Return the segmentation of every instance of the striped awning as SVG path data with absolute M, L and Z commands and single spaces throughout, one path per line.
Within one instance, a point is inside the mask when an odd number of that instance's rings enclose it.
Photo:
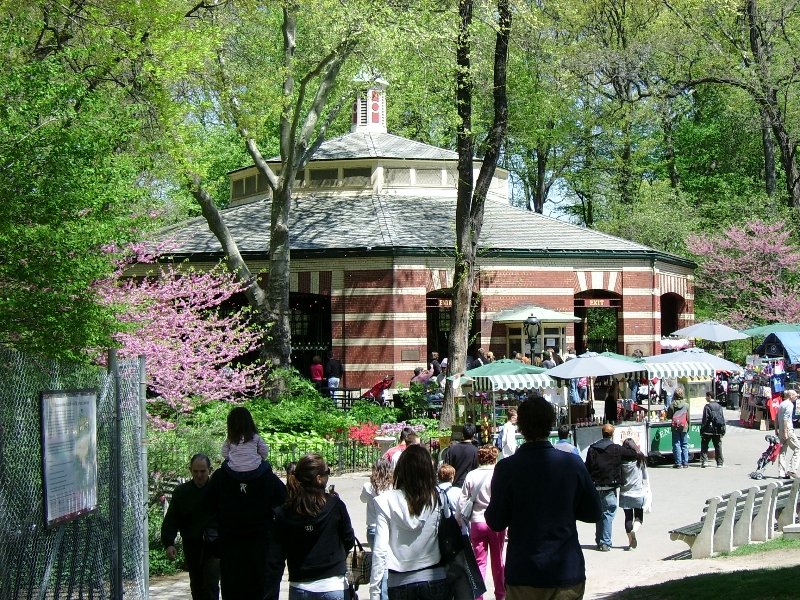
M 483 377 L 476 377 L 472 380 L 475 391 L 521 390 L 526 390 L 552 388 L 556 388 L 556 382 L 553 378 L 543 373 L 538 374 L 495 375 Z
M 671 363 L 644 363 L 649 377 L 668 378 L 680 378 L 684 377 L 695 378 L 712 378 L 715 374 L 715 369 L 710 363 L 696 362 L 675 362 Z

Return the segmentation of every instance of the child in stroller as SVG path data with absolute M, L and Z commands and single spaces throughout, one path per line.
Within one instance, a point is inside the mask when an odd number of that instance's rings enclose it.
M 757 463 L 757 469 L 750 474 L 750 478 L 758 480 L 764 479 L 764 475 L 763 473 L 767 465 L 776 461 L 780 453 L 781 448 L 781 444 L 778 438 L 774 435 L 766 435 L 765 440 L 770 444 L 762 454 Z

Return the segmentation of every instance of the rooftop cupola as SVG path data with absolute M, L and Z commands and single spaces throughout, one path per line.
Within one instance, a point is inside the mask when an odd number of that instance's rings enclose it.
M 385 93 L 387 82 L 379 78 L 370 82 L 367 88 L 358 94 L 353 106 L 351 128 L 351 132 L 375 132 L 386 133 L 386 98 Z

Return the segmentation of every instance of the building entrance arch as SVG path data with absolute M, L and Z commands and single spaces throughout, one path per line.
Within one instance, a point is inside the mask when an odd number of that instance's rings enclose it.
M 451 330 L 453 305 L 452 296 L 452 288 L 445 288 L 429 292 L 426 296 L 427 350 L 426 361 L 429 360 L 431 352 L 437 351 L 441 357 L 447 357 Z M 473 293 L 472 300 L 470 330 L 468 340 L 467 353 L 473 356 L 481 345 L 480 332 L 480 321 L 477 317 L 480 313 L 480 304 L 479 295 Z
M 325 363 L 326 352 L 331 349 L 332 341 L 331 314 L 331 297 L 318 294 L 291 292 L 290 297 L 290 305 L 291 357 L 293 366 L 304 376 L 309 377 L 309 368 L 315 355 L 319 355 Z
M 662 337 L 666 337 L 679 328 L 680 315 L 685 312 L 686 302 L 680 295 L 673 293 L 667 293 L 660 296 L 661 329 L 660 333 Z
M 588 290 L 574 295 L 574 315 L 582 320 L 574 325 L 575 347 L 578 354 L 588 351 L 600 352 L 609 351 L 622 353 L 622 344 L 619 340 L 619 331 L 621 330 L 620 317 L 622 305 L 622 297 L 618 294 L 605 290 Z

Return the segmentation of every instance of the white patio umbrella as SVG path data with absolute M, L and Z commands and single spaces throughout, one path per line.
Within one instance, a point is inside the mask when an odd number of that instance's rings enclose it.
M 725 371 L 736 372 L 743 371 L 743 368 L 737 364 L 698 348 L 689 348 L 684 350 L 647 357 L 644 358 L 645 363 L 689 363 L 693 362 L 710 364 L 716 371 Z
M 750 336 L 725 325 L 712 320 L 705 321 L 674 331 L 671 335 L 702 339 L 714 342 L 724 342 L 728 341 L 746 339 Z
M 647 368 L 641 363 L 632 362 L 592 353 L 586 353 L 545 371 L 548 376 L 564 379 L 572 379 L 584 377 L 598 377 L 643 371 Z

